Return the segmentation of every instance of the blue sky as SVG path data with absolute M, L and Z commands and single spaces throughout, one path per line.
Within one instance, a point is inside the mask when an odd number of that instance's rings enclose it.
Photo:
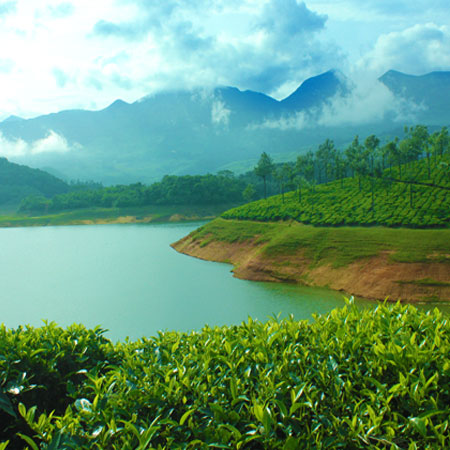
M 27 117 L 73 108 L 101 109 L 119 98 L 131 102 L 149 94 L 168 89 L 180 89 L 201 86 L 232 85 L 240 88 L 261 91 L 281 99 L 307 78 L 335 67 L 353 79 L 375 79 L 391 68 L 418 75 L 435 70 L 450 70 L 450 10 L 447 0 L 365 0 L 312 0 L 304 2 L 289 0 L 80 0 L 67 1 L 47 0 L 0 0 L 0 121 L 12 114 Z

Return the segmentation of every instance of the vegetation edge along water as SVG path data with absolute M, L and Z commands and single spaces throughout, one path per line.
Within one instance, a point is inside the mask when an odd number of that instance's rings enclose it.
M 351 303 L 344 307 L 306 321 L 272 319 L 265 323 L 251 320 L 238 326 L 206 327 L 198 333 L 160 332 L 158 336 L 114 344 L 105 338 L 100 328 L 89 330 L 78 324 L 62 329 L 51 323 L 39 328 L 26 326 L 15 329 L 0 327 L 0 449 L 28 448 L 33 450 L 70 449 L 205 449 L 209 448 L 294 450 L 300 448 L 335 449 L 341 448 L 408 449 L 450 448 L 450 321 L 437 310 L 422 312 L 411 306 L 381 304 L 375 308 L 359 309 Z
M 450 229 L 418 229 L 375 227 L 319 227 L 301 224 L 294 221 L 262 222 L 219 218 L 200 227 L 173 245 L 176 250 L 182 253 L 208 260 L 230 263 L 234 265 L 234 275 L 240 278 L 264 281 L 291 282 L 340 290 L 364 298 L 419 301 L 450 301 Z
M 324 286 L 367 298 L 423 301 L 450 300 L 450 181 L 447 167 L 438 156 L 433 166 L 425 159 L 413 161 L 404 166 L 387 169 L 377 179 L 369 174 L 341 179 L 318 185 L 298 186 L 297 190 L 249 203 L 224 212 L 220 218 L 192 233 L 185 239 L 173 245 L 175 249 L 193 256 L 234 264 L 235 276 L 255 280 L 296 282 L 312 286 Z M 401 181 L 385 184 L 386 177 L 396 179 L 400 172 L 414 175 L 407 184 Z M 260 163 L 268 165 L 267 155 L 262 155 Z

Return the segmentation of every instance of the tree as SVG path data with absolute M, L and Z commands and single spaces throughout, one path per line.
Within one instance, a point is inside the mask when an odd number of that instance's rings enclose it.
M 247 203 L 253 201 L 255 197 L 256 191 L 253 185 L 252 184 L 248 184 L 244 190 L 242 194 L 243 199 L 244 199 Z
M 384 147 L 389 165 L 389 172 L 391 173 L 392 169 L 392 165 L 395 164 L 400 165 L 401 163 L 401 156 L 398 145 L 398 138 L 395 138 L 394 140 L 387 143 Z M 401 172 L 400 174 L 400 179 L 401 177 Z
M 280 192 L 282 196 L 282 201 L 284 204 L 284 194 L 286 185 L 292 183 L 293 174 L 293 170 L 289 164 L 285 163 L 277 168 L 274 173 L 274 175 L 278 182 L 279 182 Z
M 333 141 L 327 138 L 324 143 L 320 145 L 316 153 L 317 158 L 319 163 L 319 182 L 321 181 L 320 178 L 321 170 L 321 164 L 325 170 L 325 182 L 329 181 L 328 175 L 330 170 L 332 161 L 333 161 L 336 150 Z
M 295 168 L 298 175 L 302 177 L 311 182 L 314 177 L 314 154 L 311 150 L 305 154 L 297 156 L 297 159 Z
M 335 152 L 334 163 L 335 179 L 337 180 L 341 179 L 341 188 L 345 187 L 344 186 L 344 179 L 346 175 L 346 170 L 345 161 L 343 155 L 339 152 Z
M 260 158 L 256 167 L 254 168 L 255 174 L 263 179 L 264 187 L 264 198 L 267 199 L 267 180 L 272 174 L 274 170 L 274 165 L 272 160 L 270 156 L 265 152 L 263 152 Z
M 378 145 L 379 147 L 380 142 L 379 138 L 374 135 L 369 135 L 366 139 L 364 143 L 365 148 L 367 153 L 367 155 L 370 161 L 370 172 L 373 177 L 374 174 L 374 162 L 377 155 Z
M 358 183 L 359 191 L 361 191 L 361 177 L 367 173 L 367 154 L 365 151 L 363 146 L 359 143 L 359 138 L 357 134 L 354 139 L 351 145 L 345 150 L 345 154 L 347 158 L 348 163 L 351 167 L 353 174 L 358 174 Z
M 450 138 L 447 127 L 443 127 L 440 132 L 436 132 L 432 134 L 431 139 L 431 144 L 433 151 L 435 162 L 436 164 L 437 156 L 441 156 L 449 149 L 450 145 Z

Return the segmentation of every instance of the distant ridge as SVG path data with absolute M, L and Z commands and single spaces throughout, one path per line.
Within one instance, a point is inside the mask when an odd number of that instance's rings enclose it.
M 422 108 L 422 113 L 419 112 L 419 119 L 430 124 L 442 125 L 450 123 L 450 71 L 437 71 L 422 75 L 410 75 L 394 70 L 390 70 L 378 79 L 390 89 L 395 95 L 412 101 Z
M 346 146 L 356 134 L 363 136 L 375 134 L 381 137 L 402 134 L 403 126 L 422 123 L 431 127 L 450 125 L 450 72 L 435 72 L 421 76 L 407 75 L 397 71 L 387 71 L 379 80 L 389 88 L 400 104 L 404 104 L 408 114 L 400 113 L 392 117 L 384 116 L 360 124 L 328 125 L 316 120 L 324 106 L 336 95 L 346 95 L 351 92 L 351 81 L 338 71 L 330 70 L 306 80 L 291 94 L 280 101 L 262 93 L 229 86 L 160 92 L 130 103 L 120 100 L 115 101 L 105 108 L 97 111 L 69 110 L 28 119 L 9 118 L 0 123 L 0 132 L 4 139 L 15 141 L 19 139 L 29 143 L 48 137 L 52 132 L 64 139 L 70 150 L 63 153 L 28 154 L 11 160 L 35 167 L 50 167 L 59 172 L 66 174 L 69 179 L 94 180 L 109 184 L 157 181 L 167 174 L 201 174 L 226 169 L 244 171 L 252 168 L 263 150 L 280 159 L 290 159 L 293 155 L 319 145 L 327 138 L 332 138 L 337 146 Z M 296 112 L 306 112 L 307 126 L 296 126 Z
M 2 123 L 8 123 L 15 122 L 24 121 L 26 120 L 18 116 L 12 115 L 10 115 L 10 116 L 3 120 Z

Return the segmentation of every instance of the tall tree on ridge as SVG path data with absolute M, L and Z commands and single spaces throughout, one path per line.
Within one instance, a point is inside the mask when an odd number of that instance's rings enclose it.
M 324 143 L 320 145 L 316 153 L 317 158 L 319 163 L 319 166 L 322 165 L 325 171 L 325 182 L 329 182 L 329 173 L 334 157 L 336 151 L 333 140 L 326 139 Z M 320 177 L 320 171 L 319 173 L 319 179 Z
M 257 165 L 254 169 L 255 174 L 263 179 L 264 187 L 264 198 L 267 199 L 267 180 L 272 174 L 274 170 L 274 165 L 271 157 L 264 151 L 261 155 Z

